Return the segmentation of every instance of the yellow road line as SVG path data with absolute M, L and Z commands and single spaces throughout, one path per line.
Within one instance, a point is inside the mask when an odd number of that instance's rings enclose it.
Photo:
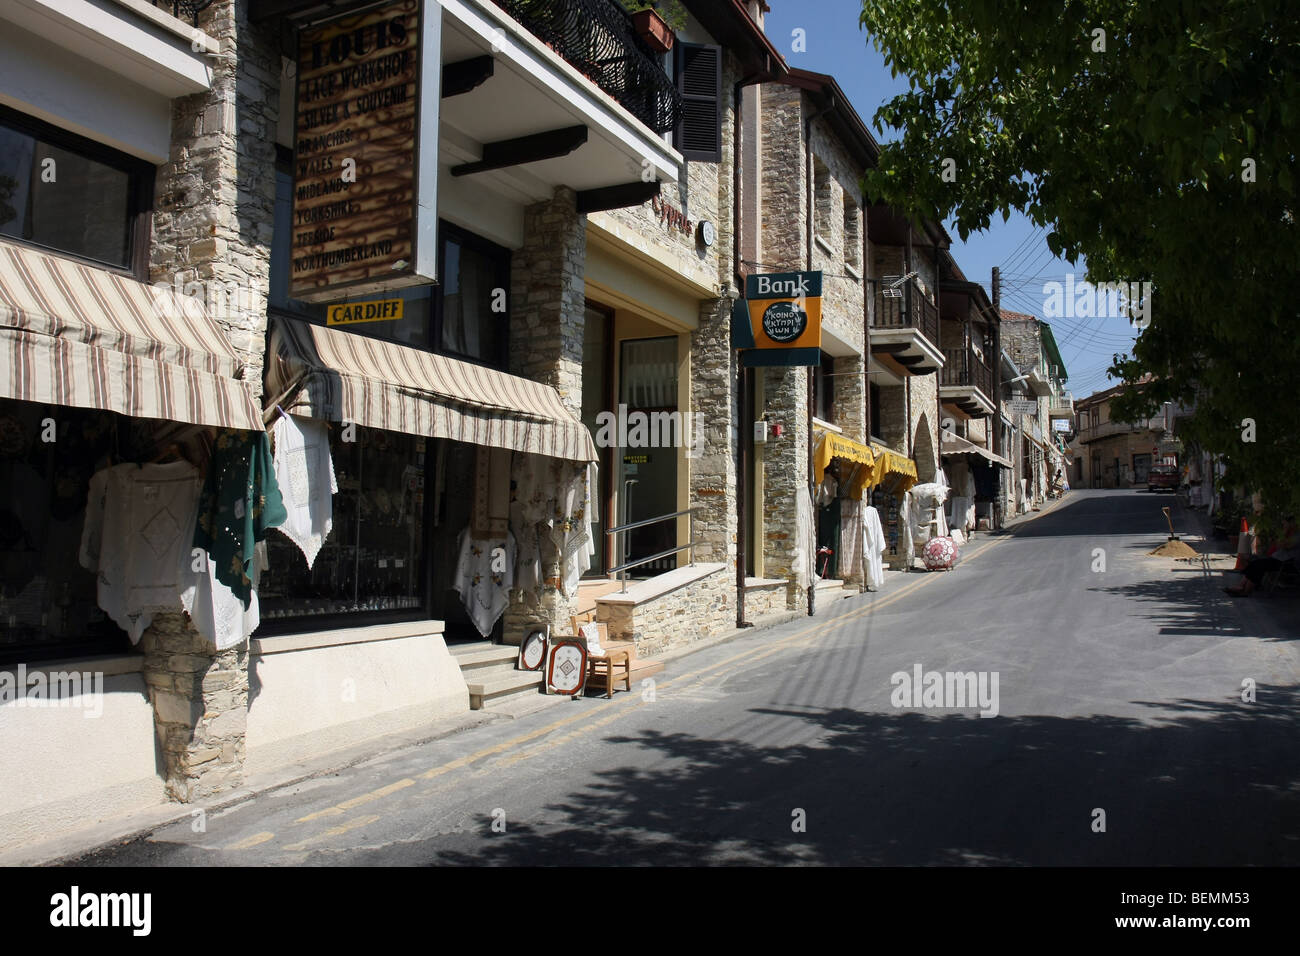
M 370 792 L 339 803 L 331 807 L 320 810 L 297 819 L 294 823 L 303 823 L 330 816 L 340 815 L 356 807 L 399 791 L 415 784 L 415 779 L 405 778 Z
M 285 846 L 285 851 L 294 851 L 302 849 L 310 845 L 333 837 L 342 835 L 350 831 L 370 824 L 381 818 L 379 813 L 358 818 L 345 824 L 331 828 L 297 843 Z
M 268 831 L 264 831 L 252 835 L 225 848 L 227 851 L 234 851 L 246 849 L 262 844 L 274 838 L 274 833 Z

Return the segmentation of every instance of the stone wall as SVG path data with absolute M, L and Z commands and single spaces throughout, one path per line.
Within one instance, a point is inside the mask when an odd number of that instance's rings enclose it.
M 243 645 L 217 653 L 195 631 L 184 614 L 178 613 L 159 614 L 140 640 L 144 656 L 144 677 L 154 709 L 157 736 L 163 757 L 166 793 L 173 799 L 186 803 L 242 784 L 248 702 L 248 670 L 247 647 Z
M 152 282 L 180 286 L 204 299 L 245 366 L 244 378 L 261 390 L 275 195 L 275 145 L 279 108 L 280 56 L 276 32 L 248 23 L 248 0 L 219 0 L 200 13 L 198 28 L 221 43 L 221 55 L 207 58 L 213 72 L 211 90 L 172 100 L 172 139 L 169 159 L 156 173 L 150 272 Z
M 555 388 L 566 405 L 579 417 L 582 410 L 582 365 L 584 340 L 586 231 L 585 218 L 576 212 L 576 193 L 561 186 L 550 201 L 537 203 L 525 209 L 524 226 L 525 245 L 511 256 L 510 372 Z
M 275 193 L 275 141 L 279 98 L 280 56 L 276 32 L 248 22 L 248 0 L 218 0 L 199 14 L 198 28 L 221 43 L 221 55 L 208 58 L 213 71 L 212 89 L 172 101 L 172 148 L 167 162 L 157 169 L 150 264 L 151 279 L 202 297 L 244 364 L 244 377 L 261 393 Z M 242 782 L 248 698 L 247 648 L 215 653 L 182 613 L 160 614 L 141 640 L 145 679 L 153 707 L 168 796 L 186 802 L 237 786 Z
M 808 368 L 765 368 L 758 372 L 764 376 L 765 412 L 770 423 L 782 423 L 785 427 L 782 438 L 775 438 L 770 431 L 764 450 L 763 548 L 765 576 L 772 578 L 785 578 L 789 583 L 787 606 L 793 609 L 805 606 L 806 596 L 795 580 L 793 565 L 796 542 L 796 495 L 806 489 L 810 468 L 808 427 Z
M 735 601 L 736 591 L 734 574 L 728 574 L 726 568 L 720 568 L 713 573 L 639 605 L 614 603 L 597 598 L 596 621 L 607 623 L 610 639 L 635 641 L 638 657 L 651 657 L 670 649 L 690 644 L 733 628 L 736 620 Z
M 915 461 L 920 482 L 934 481 L 938 472 L 939 462 L 939 430 L 941 419 L 938 403 L 938 372 L 927 375 L 913 376 L 909 379 L 910 399 L 910 429 L 912 436 L 912 453 Z

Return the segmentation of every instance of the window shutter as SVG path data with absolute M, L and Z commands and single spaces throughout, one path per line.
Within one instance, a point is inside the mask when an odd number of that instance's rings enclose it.
M 682 96 L 682 118 L 675 131 L 674 143 L 679 152 L 687 159 L 711 162 L 721 162 L 721 92 L 722 51 L 720 46 L 684 43 L 679 42 L 676 46 L 676 68 L 678 89 Z

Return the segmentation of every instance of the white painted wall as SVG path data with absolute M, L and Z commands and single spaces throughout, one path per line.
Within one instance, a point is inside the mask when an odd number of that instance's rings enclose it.
M 156 745 L 153 712 L 141 673 L 130 673 L 103 677 L 102 714 L 98 717 L 86 717 L 98 707 L 30 707 L 13 700 L 0 704 L 0 850 L 94 824 L 115 815 L 162 803 L 165 797 Z M 84 670 L 88 667 L 70 662 L 65 669 Z M 73 703 L 92 703 L 83 696 Z
M 136 84 L 118 74 L 64 50 L 47 39 L 0 20 L 0 103 L 158 165 L 167 160 L 170 138 L 170 101 L 163 95 Z
M 283 646 L 294 638 L 268 639 L 260 643 L 268 650 L 250 653 L 250 703 L 247 726 L 245 771 L 251 775 L 443 718 L 469 712 L 468 689 L 458 665 L 451 656 L 440 632 L 385 640 L 273 652 L 278 640 Z

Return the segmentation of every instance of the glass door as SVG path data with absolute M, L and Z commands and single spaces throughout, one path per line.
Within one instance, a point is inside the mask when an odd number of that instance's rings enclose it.
M 683 440 L 677 404 L 677 337 L 624 340 L 621 344 L 618 422 L 618 488 L 622 507 L 619 519 L 621 525 L 677 512 L 677 443 Z M 676 546 L 676 521 L 669 520 L 633 530 L 618 537 L 626 540 L 626 558 L 615 555 L 618 562 L 651 556 Z M 670 555 L 629 570 L 629 577 L 649 577 L 677 567 L 677 555 Z

